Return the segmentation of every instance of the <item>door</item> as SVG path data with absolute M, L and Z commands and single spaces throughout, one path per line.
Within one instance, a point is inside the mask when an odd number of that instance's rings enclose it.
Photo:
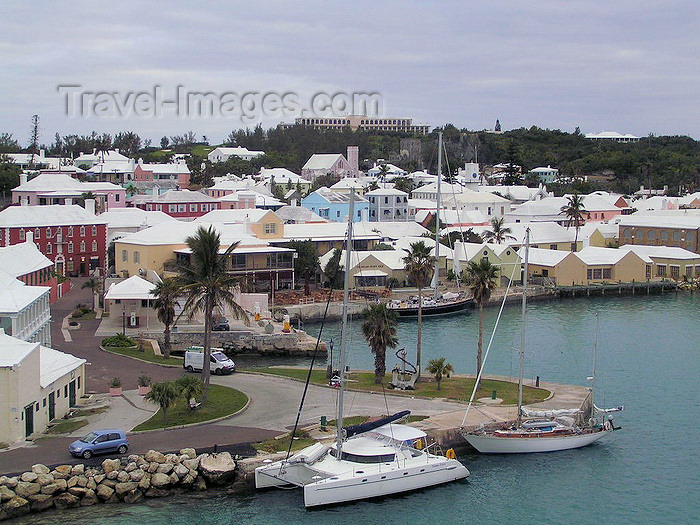
M 33 433 L 34 429 L 33 423 L 34 415 L 34 404 L 30 404 L 24 408 L 25 424 L 25 437 L 29 437 Z
M 74 380 L 69 383 L 69 407 L 72 407 L 76 405 L 76 384 L 75 380 Z
M 109 439 L 109 434 L 103 434 L 97 438 L 94 442 L 94 452 L 104 452 L 108 450 L 110 446 Z
M 55 417 L 55 393 L 51 392 L 48 397 L 48 417 L 49 421 L 52 421 Z

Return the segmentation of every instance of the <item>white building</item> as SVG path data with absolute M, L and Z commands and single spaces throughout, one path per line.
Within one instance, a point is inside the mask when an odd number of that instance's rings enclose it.
M 233 156 L 245 161 L 249 161 L 257 157 L 264 155 L 264 151 L 253 151 L 243 147 L 217 147 L 209 153 L 207 157 L 210 162 L 215 163 L 224 162 L 228 160 Z
M 51 318 L 49 305 L 51 288 L 44 286 L 28 286 L 0 268 L 0 328 L 4 329 L 5 333 L 26 341 L 36 342 L 51 345 L 50 322 Z
M 2 390 L 0 397 L 0 442 L 11 444 L 46 429 L 50 421 L 62 418 L 85 392 L 85 360 L 41 345 L 37 342 L 27 342 L 8 335 L 0 329 L 0 383 Z
M 364 197 L 369 201 L 369 219 L 371 222 L 392 221 L 404 221 L 413 220 L 413 217 L 409 215 L 408 197 L 407 193 L 396 189 L 380 188 L 366 193 Z
M 529 174 L 534 176 L 538 178 L 539 182 L 546 184 L 552 183 L 558 178 L 559 174 L 559 170 L 548 165 L 547 167 L 538 167 L 533 169 L 529 171 Z
M 640 140 L 640 137 L 629 134 L 621 134 L 618 132 L 604 131 L 599 132 L 601 133 L 587 133 L 585 136 L 586 139 L 593 140 L 616 141 L 617 142 L 636 142 Z

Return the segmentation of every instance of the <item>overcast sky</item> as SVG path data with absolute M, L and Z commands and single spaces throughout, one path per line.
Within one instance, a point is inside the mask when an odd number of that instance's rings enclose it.
M 533 125 L 572 132 L 578 125 L 583 132 L 616 131 L 638 135 L 687 134 L 700 139 L 700 2 L 696 0 L 629 1 L 425 2 L 320 2 L 299 0 L 285 4 L 274 2 L 135 2 L 5 0 L 0 29 L 0 131 L 11 132 L 25 146 L 28 141 L 31 114 L 40 115 L 41 143 L 51 143 L 55 134 L 132 131 L 152 140 L 192 130 L 216 143 L 222 141 L 230 130 L 255 124 L 255 117 L 245 123 L 236 116 L 187 118 L 166 107 L 159 116 L 127 116 L 95 116 L 87 103 L 90 116 L 66 115 L 66 94 L 57 90 L 58 85 L 80 86 L 73 91 L 116 93 L 128 101 L 129 93 L 151 92 L 158 84 L 164 99 L 173 99 L 178 85 L 189 92 L 236 93 L 256 92 L 297 93 L 302 104 L 316 92 L 337 93 L 369 92 L 382 94 L 384 116 L 411 117 L 415 122 L 439 125 L 447 122 L 474 130 L 492 128 L 498 117 L 504 130 Z M 265 128 L 294 118 L 290 117 L 262 117 Z

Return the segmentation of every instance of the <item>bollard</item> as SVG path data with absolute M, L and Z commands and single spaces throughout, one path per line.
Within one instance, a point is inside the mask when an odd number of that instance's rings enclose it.
M 540 385 L 540 377 L 538 376 L 536 376 L 536 387 L 539 387 Z
M 325 416 L 321 416 L 320 425 L 320 430 L 325 432 L 327 429 L 327 417 Z
M 497 397 L 497 392 L 496 390 L 492 390 L 492 397 L 491 395 L 492 400 L 495 400 Z

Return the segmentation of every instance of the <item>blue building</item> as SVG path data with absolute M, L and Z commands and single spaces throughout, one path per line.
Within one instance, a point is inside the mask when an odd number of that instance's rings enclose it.
M 301 202 L 302 206 L 324 218 L 330 221 L 343 222 L 347 221 L 349 206 L 349 194 L 334 192 L 326 187 L 322 187 L 303 198 Z M 354 202 L 354 215 L 353 222 L 358 222 L 367 219 L 368 215 L 369 204 L 368 200 L 356 194 Z

